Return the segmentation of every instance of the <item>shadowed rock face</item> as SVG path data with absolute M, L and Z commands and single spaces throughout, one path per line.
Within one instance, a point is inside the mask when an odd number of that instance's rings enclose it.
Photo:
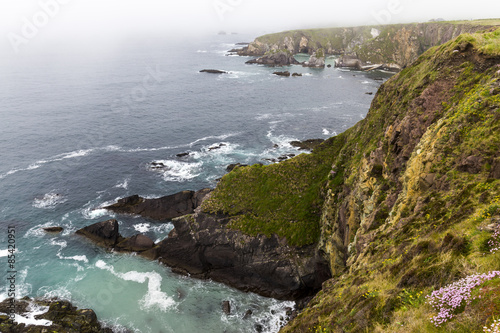
M 147 236 L 140 234 L 127 238 L 123 238 L 119 232 L 119 226 L 117 220 L 114 219 L 96 223 L 76 231 L 76 234 L 84 236 L 95 242 L 98 245 L 108 248 L 126 252 L 137 252 L 139 253 L 150 249 L 154 246 L 154 242 Z
M 100 245 L 105 247 L 109 247 L 114 248 L 117 243 L 123 239 L 119 233 L 118 221 L 114 219 L 109 220 L 93 224 L 76 231 L 76 234 L 82 235 L 90 239 Z
M 327 262 L 319 255 L 313 245 L 300 248 L 288 246 L 284 239 L 280 239 L 276 236 L 269 237 L 261 236 L 255 237 L 249 236 L 228 227 L 229 217 L 208 215 L 197 209 L 195 214 L 179 218 L 173 221 L 175 227 L 166 239 L 162 241 L 153 249 L 144 253 L 147 258 L 156 259 L 172 268 L 175 272 L 203 279 L 212 279 L 244 291 L 250 291 L 269 297 L 295 300 L 311 295 L 320 289 L 322 282 L 329 278 L 330 274 Z
M 157 220 L 167 220 L 189 214 L 193 213 L 195 208 L 200 204 L 204 196 L 212 190 L 209 189 L 203 189 L 196 192 L 192 191 L 185 191 L 155 199 L 145 199 L 136 195 L 118 200 L 118 202 L 105 208 L 114 212 L 124 214 L 136 214 L 145 217 Z
M 28 308 L 31 303 L 41 306 L 49 306 L 48 311 L 43 314 L 35 316 L 38 319 L 50 320 L 53 323 L 49 326 L 40 326 L 34 325 L 26 326 L 25 324 L 11 323 L 8 316 L 4 315 L 0 315 L 0 332 L 7 333 L 17 333 L 50 332 L 71 333 L 75 332 L 88 333 L 112 333 L 113 331 L 109 328 L 102 328 L 94 311 L 90 309 L 76 309 L 69 301 L 51 300 L 32 300 L 28 298 L 22 298 L 24 299 L 15 301 L 16 309 L 16 314 L 23 314 L 28 312 Z M 0 312 L 8 313 L 11 299 L 7 299 L 0 303 Z

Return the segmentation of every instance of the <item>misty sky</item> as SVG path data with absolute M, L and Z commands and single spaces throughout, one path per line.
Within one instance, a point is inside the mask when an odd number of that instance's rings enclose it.
M 496 0 L 455 1 L 447 0 L 353 0 L 349 1 L 323 0 L 296 1 L 272 0 L 66 0 L 0 0 L 0 29 L 1 39 L 0 46 L 9 46 L 13 40 L 22 47 L 25 40 L 30 42 L 36 37 L 37 43 L 57 40 L 83 42 L 110 42 L 128 38 L 133 35 L 190 36 L 215 33 L 222 30 L 227 32 L 250 33 L 256 36 L 266 33 L 291 29 L 374 24 L 400 23 L 420 21 L 427 21 L 432 18 L 457 19 L 474 19 L 500 17 L 500 1 Z

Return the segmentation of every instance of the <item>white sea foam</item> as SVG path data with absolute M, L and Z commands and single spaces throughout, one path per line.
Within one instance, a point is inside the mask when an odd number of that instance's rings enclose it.
M 66 260 L 70 260 L 81 261 L 86 263 L 90 262 L 89 261 L 85 255 L 78 255 L 69 257 L 65 257 L 60 254 L 60 252 L 57 254 L 58 258 Z
M 131 281 L 143 284 L 148 280 L 148 290 L 145 296 L 140 301 L 141 308 L 150 309 L 148 308 L 156 307 L 164 311 L 165 311 L 175 305 L 175 301 L 164 292 L 161 289 L 162 276 L 155 271 L 143 273 L 135 271 L 131 271 L 124 273 L 117 273 L 112 265 L 107 265 L 103 260 L 98 260 L 95 265 L 99 269 L 107 270 L 115 276 L 126 281 Z
M 63 203 L 67 201 L 67 198 L 61 194 L 52 192 L 48 193 L 46 193 L 43 197 L 39 198 L 35 198 L 32 205 L 37 208 L 46 209 L 50 209 L 54 208 L 59 204 Z
M 51 239 L 50 241 L 50 245 L 58 246 L 62 249 L 61 250 L 65 248 L 66 246 L 67 248 L 67 242 L 63 240 L 61 240 Z
M 15 314 L 15 318 L 14 321 L 18 323 L 23 323 L 27 326 L 31 325 L 44 326 L 49 326 L 53 324 L 52 321 L 43 319 L 35 319 L 35 315 L 36 316 L 43 314 L 47 312 L 49 308 L 48 306 L 40 306 L 31 302 L 28 308 L 29 312 L 22 314 L 24 315 Z
M 206 53 L 209 51 L 203 50 L 198 50 L 195 52 L 200 53 Z
M 0 250 L 0 257 L 7 257 L 9 254 L 8 250 Z
M 366 81 L 362 81 L 361 84 L 368 84 L 371 82 L 364 80 Z
M 324 136 L 325 135 L 330 135 L 330 131 L 327 129 L 323 128 L 322 132 Z
M 151 226 L 150 225 L 149 223 L 140 223 L 133 226 L 133 228 L 137 231 L 143 233 L 145 233 L 149 231 Z
M 121 182 L 116 185 L 115 184 L 115 188 L 119 188 L 128 189 L 128 183 L 130 180 L 130 178 L 127 178 L 122 181 L 124 182 Z
M 164 180 L 169 181 L 180 182 L 192 179 L 199 175 L 200 169 L 203 163 L 200 162 L 196 163 L 185 162 L 173 160 L 159 160 L 154 163 L 163 164 L 164 167 L 157 169 L 151 169 L 161 173 Z
M 291 301 L 284 301 L 273 300 L 273 304 L 270 305 L 269 311 L 257 316 L 255 316 L 255 320 L 260 323 L 263 327 L 263 332 L 270 333 L 278 332 L 282 326 L 286 324 L 286 321 L 282 318 L 286 318 L 286 312 L 288 308 L 294 308 L 295 304 Z
M 236 136 L 240 134 L 241 133 L 227 133 L 229 134 L 225 134 L 217 136 L 207 136 L 196 140 L 188 144 L 188 146 L 192 146 L 200 142 L 206 141 L 209 140 L 224 140 L 230 137 Z

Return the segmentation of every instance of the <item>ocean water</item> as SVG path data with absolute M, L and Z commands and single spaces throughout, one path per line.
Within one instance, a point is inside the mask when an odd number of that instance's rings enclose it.
M 178 42 L 144 40 L 125 44 L 108 51 L 62 49 L 23 53 L 15 58 L 0 55 L 0 203 L 0 255 L 3 274 L 7 274 L 7 225 L 14 225 L 16 232 L 16 297 L 59 297 L 70 300 L 77 306 L 95 309 L 99 319 L 117 331 L 154 332 L 254 332 L 259 324 L 265 332 L 277 332 L 289 307 L 294 304 L 239 291 L 211 281 L 201 281 L 173 274 L 169 268 L 133 255 L 108 252 L 73 234 L 77 229 L 112 217 L 119 220 L 122 235 L 129 236 L 141 232 L 158 241 L 167 236 L 173 225 L 136 217 L 115 215 L 102 208 L 120 198 L 135 194 L 152 198 L 186 190 L 214 187 L 229 163 L 256 163 L 288 153 L 300 153 L 289 145 L 289 141 L 313 138 L 327 138 L 346 130 L 366 115 L 374 93 L 389 74 L 379 72 L 367 73 L 331 68 L 310 69 L 297 66 L 281 69 L 303 73 L 303 77 L 285 78 L 271 74 L 277 69 L 245 64 L 246 57 L 226 56 L 226 52 L 238 42 L 251 41 L 255 36 L 233 35 L 217 36 L 211 38 Z M 46 234 L 41 227 L 63 226 L 62 234 Z M 230 74 L 216 75 L 198 72 L 204 68 L 226 70 Z M 221 301 L 231 301 L 232 313 L 226 316 L 221 309 Z M 150 167 L 152 162 L 163 163 L 166 168 L 158 169 Z M 7 298 L 7 288 L 1 288 L 0 299 Z M 190 152 L 190 156 L 179 158 L 175 154 Z M 253 311 L 250 318 L 243 318 L 248 309 Z

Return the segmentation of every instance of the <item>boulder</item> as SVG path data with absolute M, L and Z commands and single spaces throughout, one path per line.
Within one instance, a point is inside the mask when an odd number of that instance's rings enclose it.
M 303 75 L 300 73 L 293 73 L 292 76 L 295 77 L 299 77 Z
M 118 242 L 123 239 L 119 233 L 119 227 L 117 219 L 110 219 L 110 220 L 99 222 L 83 228 L 76 231 L 76 234 L 82 235 L 97 243 L 99 245 L 110 248 L 114 248 Z
M 59 233 L 63 231 L 64 229 L 61 227 L 55 226 L 53 227 L 47 227 L 43 228 L 44 231 L 50 233 Z
M 261 64 L 271 66 L 286 66 L 294 64 L 300 64 L 294 57 L 290 51 L 286 50 L 279 51 L 272 51 L 268 52 L 263 56 L 259 58 L 250 60 L 245 63 L 247 64 Z
M 136 195 L 118 200 L 115 204 L 105 207 L 107 209 L 122 214 L 134 214 L 149 218 L 156 220 L 167 220 L 184 215 L 193 213 L 195 208 L 200 204 L 202 198 L 212 190 L 209 189 L 203 189 L 197 192 L 191 191 L 185 191 L 155 199 L 145 199 Z
M 228 315 L 231 314 L 231 310 L 230 301 L 223 301 L 222 304 L 222 309 L 224 313 L 224 314 Z
M 190 153 L 188 152 L 184 152 L 186 153 L 180 153 L 175 155 L 180 158 L 185 157 L 190 155 Z

